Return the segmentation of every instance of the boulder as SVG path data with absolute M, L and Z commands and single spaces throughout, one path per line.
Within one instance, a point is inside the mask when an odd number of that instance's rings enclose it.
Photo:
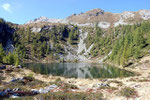
M 42 87 L 39 91 L 39 93 L 48 93 L 49 91 L 45 89 L 42 89 Z
M 4 91 L 0 91 L 0 98 L 3 97 L 9 96 L 8 95 L 8 93 Z
M 0 65 L 0 70 L 3 70 L 7 68 L 5 67 L 7 66 L 3 65 L 1 67 Z
M 109 87 L 109 84 L 105 83 L 99 83 L 92 86 L 98 88 L 103 87 Z

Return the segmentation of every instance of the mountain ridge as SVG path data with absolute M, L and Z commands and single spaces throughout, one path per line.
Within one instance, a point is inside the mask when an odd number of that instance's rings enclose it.
M 149 20 L 150 18 L 150 11 L 148 8 L 146 11 L 146 9 L 135 11 L 125 11 L 121 13 L 117 13 L 105 12 L 104 10 L 97 8 L 98 9 L 94 9 L 84 12 L 85 13 L 73 14 L 64 19 L 57 19 L 53 18 L 53 19 L 42 16 L 39 18 L 37 18 L 32 21 L 32 20 L 26 23 L 27 24 L 36 23 L 45 22 L 54 23 L 71 24 L 79 26 L 88 26 L 92 27 L 96 25 L 97 23 L 99 27 L 104 29 L 115 27 L 119 25 L 131 25 L 137 23 L 135 22 L 140 22 L 144 20 Z

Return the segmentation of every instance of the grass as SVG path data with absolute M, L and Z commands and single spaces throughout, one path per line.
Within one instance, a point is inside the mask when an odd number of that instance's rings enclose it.
M 55 84 L 61 87 L 62 90 L 63 88 L 63 92 L 49 92 L 45 94 L 39 94 L 35 96 L 28 96 L 12 99 L 14 98 L 8 98 L 4 100 L 35 100 L 33 99 L 40 100 L 102 100 L 103 94 L 101 92 L 95 93 L 90 93 L 74 92 L 70 92 L 69 89 L 77 89 L 78 87 L 76 85 L 65 83 L 59 78 L 54 82 L 49 84 Z M 44 83 L 40 81 L 35 79 L 32 77 L 26 76 L 26 78 L 24 79 L 28 80 L 26 84 L 24 85 L 22 84 L 25 84 L 21 81 L 12 82 L 9 84 L 4 86 L 3 89 L 8 88 L 19 88 L 23 90 L 27 90 L 39 85 L 43 84 Z M 41 87 L 40 85 L 39 87 Z
M 150 80 L 146 78 L 138 80 L 138 82 L 150 82 Z
M 77 86 L 72 84 L 64 83 L 62 87 L 62 89 L 66 90 L 71 89 L 78 89 L 78 87 Z
M 130 78 L 129 81 L 137 82 L 136 81 L 138 80 L 134 78 Z
M 134 88 L 126 87 L 124 88 L 123 88 L 119 91 L 120 95 L 125 97 L 129 98 L 133 97 L 131 98 L 136 97 L 137 97 L 137 93 L 135 89 Z
M 116 87 L 112 87 L 108 86 L 109 87 L 103 86 L 102 86 L 98 89 L 106 89 L 113 90 L 117 90 L 117 88 Z
M 115 83 L 119 85 L 117 86 L 122 86 L 124 84 L 120 81 L 114 80 L 112 80 L 108 82 L 108 84 L 111 83 Z
M 149 63 L 150 61 L 149 60 L 145 60 L 144 63 Z
M 56 82 L 50 82 L 50 84 L 54 84 L 61 87 L 65 92 L 69 91 L 69 89 L 78 89 L 78 87 L 76 85 L 72 84 L 66 83 L 60 80 L 62 79 L 58 78 L 54 81 Z
M 26 77 L 23 78 L 26 80 L 19 80 L 15 82 L 10 82 L 2 87 L 0 89 L 4 89 L 8 88 L 12 89 L 15 88 L 19 88 L 23 90 L 31 90 L 29 89 L 34 88 L 44 87 L 47 85 L 41 81 L 35 79 L 31 77 L 26 76 Z
M 146 78 L 140 79 L 136 78 L 138 79 L 131 78 L 129 81 L 140 82 L 150 82 L 150 80 Z
M 67 93 L 61 92 L 56 92 L 54 93 L 50 92 L 45 94 L 40 94 L 36 96 L 32 97 L 26 97 L 11 99 L 13 98 L 5 99 L 8 100 L 35 100 L 33 99 L 40 100 L 103 100 L 103 94 L 101 93 L 77 93 L 71 92 Z

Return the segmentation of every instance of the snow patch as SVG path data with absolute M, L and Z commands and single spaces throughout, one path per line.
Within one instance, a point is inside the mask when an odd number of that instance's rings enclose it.
M 99 27 L 104 28 L 109 28 L 110 27 L 110 23 L 106 22 L 99 22 L 98 25 Z
M 142 10 L 140 11 L 139 12 L 139 13 L 144 20 L 146 20 L 150 19 L 150 10 Z

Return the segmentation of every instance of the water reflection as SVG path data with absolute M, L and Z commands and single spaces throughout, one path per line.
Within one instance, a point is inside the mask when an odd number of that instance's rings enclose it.
M 25 64 L 23 65 L 37 73 L 48 75 L 49 74 L 56 76 L 61 76 L 71 78 L 71 77 L 78 78 L 109 78 L 124 77 L 133 76 L 134 74 L 130 72 L 124 70 L 118 69 L 120 68 L 113 67 L 109 65 L 100 64 L 86 63 L 55 63 L 45 64 L 37 63 L 39 64 L 35 63 L 31 63 L 29 64 Z

